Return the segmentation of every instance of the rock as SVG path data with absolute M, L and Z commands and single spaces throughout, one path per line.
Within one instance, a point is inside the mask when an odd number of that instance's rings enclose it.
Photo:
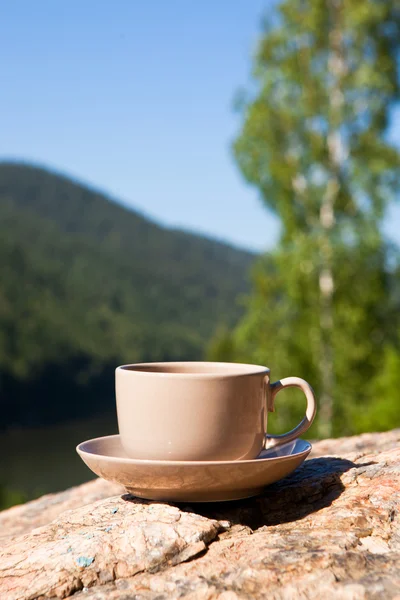
M 7 510 L 0 512 L 0 545 L 3 538 L 28 532 L 35 528 L 46 524 L 50 522 L 63 512 L 70 509 L 94 502 L 97 500 L 111 496 L 119 493 L 123 493 L 124 489 L 116 484 L 100 479 L 95 479 L 85 484 L 72 488 L 60 493 L 45 495 L 38 499 L 22 505 L 15 506 Z
M 359 455 L 361 456 L 369 452 L 374 452 L 386 450 L 394 447 L 398 444 L 400 429 L 381 433 L 367 433 L 357 436 L 345 437 L 338 439 L 330 439 L 319 441 L 313 445 L 313 450 L 310 457 L 319 456 L 339 454 L 342 455 L 346 454 Z
M 400 600 L 400 430 L 391 432 L 316 442 L 312 457 L 290 477 L 270 487 L 259 498 L 230 503 L 178 506 L 141 501 L 126 494 L 116 495 L 116 487 L 99 480 L 0 513 L 2 544 L 0 551 L 0 598 L 8 600 L 72 597 L 76 600 L 161 600 L 180 598 L 205 600 L 218 599 L 226 600 L 267 598 L 272 600 L 319 599 L 371 600 L 385 598 Z
M 181 511 L 175 506 L 142 502 L 129 497 L 114 496 L 85 506 L 79 509 L 66 511 L 51 523 L 33 530 L 28 534 L 13 539 L 0 550 L 0 597 L 15 600 L 22 598 L 52 597 L 63 598 L 85 587 L 108 583 L 117 579 L 130 577 L 144 571 L 154 572 L 190 559 L 204 551 L 211 540 L 215 539 L 221 527 L 217 521 L 198 515 Z

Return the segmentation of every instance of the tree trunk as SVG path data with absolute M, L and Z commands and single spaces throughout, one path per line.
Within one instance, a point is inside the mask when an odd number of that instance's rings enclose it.
M 330 172 L 320 210 L 321 241 L 320 248 L 320 266 L 319 279 L 320 301 L 320 330 L 321 334 L 320 359 L 320 374 L 322 391 L 320 400 L 319 421 L 319 436 L 329 438 L 332 434 L 334 399 L 334 354 L 333 350 L 334 310 L 333 298 L 334 290 L 333 259 L 334 261 L 332 234 L 335 222 L 335 204 L 340 188 L 340 174 L 345 152 L 343 136 L 340 131 L 341 116 L 343 103 L 343 95 L 341 89 L 341 80 L 345 71 L 345 66 L 342 49 L 342 31 L 341 26 L 342 0 L 330 0 L 329 6 L 332 29 L 330 35 L 330 54 L 328 62 L 328 70 L 332 82 L 330 88 L 329 130 L 327 141 Z
M 320 221 L 322 230 L 321 251 L 321 265 L 319 277 L 320 301 L 320 327 L 321 335 L 320 360 L 319 364 L 322 390 L 320 400 L 320 405 L 318 426 L 320 438 L 331 437 L 332 433 L 334 378 L 333 351 L 333 299 L 334 283 L 332 263 L 332 250 L 330 238 L 330 232 L 333 226 L 333 207 L 336 194 L 330 191 L 331 186 L 328 185 L 320 211 Z

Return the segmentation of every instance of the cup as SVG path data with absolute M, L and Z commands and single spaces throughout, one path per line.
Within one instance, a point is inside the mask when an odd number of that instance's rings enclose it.
M 307 382 L 297 377 L 289 377 L 270 384 L 270 371 L 267 367 L 247 364 L 208 362 L 160 362 L 123 365 L 116 368 L 116 406 L 121 443 L 128 457 L 137 459 L 187 461 L 236 461 L 256 458 L 264 448 L 288 442 L 303 434 L 310 427 L 316 412 L 316 403 L 313 391 Z M 304 393 L 307 400 L 306 413 L 301 422 L 290 432 L 275 436 L 267 434 L 267 412 L 274 412 L 274 401 L 278 392 L 287 387 L 299 387 Z

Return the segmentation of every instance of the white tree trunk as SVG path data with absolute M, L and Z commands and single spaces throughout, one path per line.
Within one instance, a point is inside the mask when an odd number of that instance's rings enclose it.
M 320 248 L 320 265 L 319 280 L 320 302 L 320 330 L 321 334 L 320 357 L 320 372 L 322 391 L 320 400 L 319 421 L 319 436 L 329 438 L 332 434 L 332 428 L 334 401 L 334 361 L 333 342 L 334 320 L 334 296 L 333 253 L 332 232 L 335 222 L 335 205 L 340 189 L 340 173 L 346 153 L 344 144 L 344 140 L 339 127 L 341 122 L 342 108 L 344 99 L 341 87 L 341 81 L 346 69 L 342 49 L 341 13 L 343 9 L 342 0 L 330 0 L 329 4 L 330 14 L 333 24 L 330 36 L 330 55 L 328 63 L 328 70 L 333 82 L 330 89 L 329 131 L 327 141 L 330 170 L 330 175 L 327 183 L 320 210 L 321 241 Z

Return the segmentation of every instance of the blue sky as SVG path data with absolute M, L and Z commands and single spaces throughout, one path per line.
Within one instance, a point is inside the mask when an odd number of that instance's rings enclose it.
M 278 237 L 278 221 L 261 206 L 256 190 L 245 184 L 231 158 L 230 143 L 241 121 L 231 108 L 236 90 L 248 81 L 252 53 L 258 36 L 260 19 L 265 7 L 276 3 L 269 0 L 205 0 L 198 2 L 183 0 L 164 1 L 110 0 L 14 0 L 3 4 L 0 25 L 0 123 L 0 158 L 18 158 L 55 168 L 105 191 L 114 197 L 166 224 L 188 228 L 255 250 L 270 248 Z M 400 241 L 400 209 L 395 209 L 387 221 L 387 233 Z M 391 136 L 400 142 L 400 114 L 398 110 L 392 123 Z

